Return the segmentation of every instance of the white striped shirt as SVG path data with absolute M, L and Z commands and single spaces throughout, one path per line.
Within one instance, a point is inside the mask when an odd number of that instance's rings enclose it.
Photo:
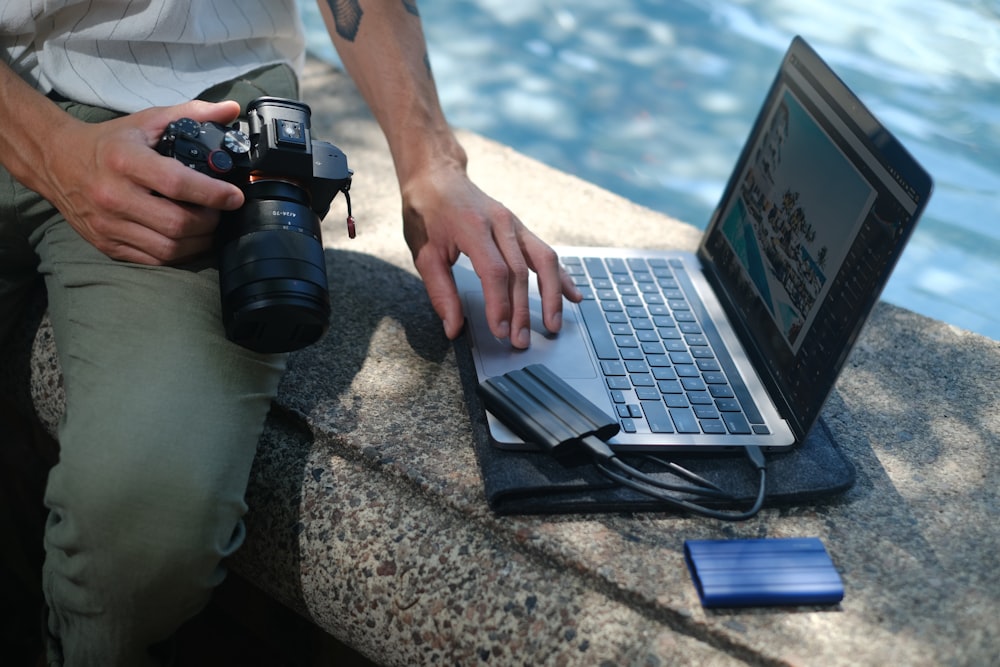
M 300 71 L 304 58 L 304 35 L 295 0 L 3 0 L 0 4 L 0 55 L 20 76 L 44 93 L 55 92 L 74 101 L 129 112 L 188 101 L 212 86 L 238 77 L 264 65 L 285 62 Z

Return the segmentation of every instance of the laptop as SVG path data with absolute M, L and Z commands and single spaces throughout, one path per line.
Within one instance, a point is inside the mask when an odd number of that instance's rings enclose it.
M 617 451 L 675 452 L 728 451 L 755 444 L 767 451 L 784 451 L 803 441 L 817 419 L 854 344 L 931 194 L 932 179 L 801 37 L 793 39 L 696 252 L 592 247 L 557 247 L 562 263 L 586 297 L 581 304 L 564 303 L 564 328 L 555 336 L 542 328 L 539 294 L 532 292 L 532 346 L 523 352 L 492 336 L 485 320 L 482 289 L 467 257 L 461 257 L 452 270 L 467 319 L 465 336 L 479 381 L 540 362 L 620 422 L 621 431 L 608 442 Z M 504 449 L 533 449 L 488 414 L 491 443 Z

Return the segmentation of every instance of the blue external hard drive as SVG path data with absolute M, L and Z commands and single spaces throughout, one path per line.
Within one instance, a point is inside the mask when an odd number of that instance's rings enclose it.
M 844 595 L 843 582 L 821 540 L 817 538 L 768 538 L 739 540 L 688 540 L 684 546 L 686 561 L 703 606 L 707 608 L 790 605 L 824 605 L 840 603 Z

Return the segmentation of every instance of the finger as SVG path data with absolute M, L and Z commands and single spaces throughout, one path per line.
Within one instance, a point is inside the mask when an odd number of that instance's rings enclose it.
M 496 246 L 489 243 L 474 243 L 465 251 L 469 258 L 482 286 L 486 320 L 492 334 L 499 339 L 509 339 L 511 331 L 511 306 L 509 289 L 510 273 L 505 259 Z
M 136 222 L 125 221 L 104 228 L 96 227 L 100 249 L 115 259 L 123 259 L 122 254 L 126 253 L 130 257 L 139 252 L 144 258 L 143 263 L 162 265 L 179 263 L 211 250 L 214 235 L 210 232 L 202 234 L 187 234 L 181 237 L 170 237 L 147 225 Z
M 113 192 L 99 192 L 95 196 L 106 213 L 98 219 L 113 225 L 118 221 L 141 225 L 168 239 L 180 240 L 185 238 L 205 236 L 213 232 L 218 222 L 219 212 L 213 208 L 191 205 L 162 196 L 157 196 L 137 185 L 127 187 L 116 187 Z
M 561 329 L 562 323 L 562 300 L 563 288 L 560 275 L 561 269 L 556 252 L 536 238 L 532 233 L 525 243 L 527 256 L 537 276 L 537 286 L 541 298 L 543 323 L 547 331 L 555 333 Z M 531 247 L 535 245 L 540 247 Z
M 149 258 L 143 263 L 176 263 L 210 249 L 212 235 L 218 223 L 219 212 L 206 208 L 182 205 L 165 198 L 155 196 L 137 187 L 119 189 L 115 198 L 102 197 L 107 206 L 87 218 L 88 240 L 105 253 L 117 259 L 122 259 L 123 248 L 131 248 Z M 128 251 L 128 258 L 134 257 Z
M 134 223 L 117 226 L 117 235 L 113 236 L 102 234 L 94 240 L 95 247 L 113 259 L 149 265 L 165 265 L 182 263 L 192 259 L 210 250 L 213 242 L 213 236 L 190 237 L 178 240 L 168 238 L 158 234 L 146 227 Z
M 154 146 L 158 142 L 163 131 L 169 123 L 182 118 L 190 118 L 199 122 L 213 122 L 223 124 L 228 124 L 234 121 L 240 114 L 241 108 L 238 102 L 231 100 L 216 103 L 198 100 L 194 100 L 182 104 L 166 107 L 157 107 L 141 111 L 136 114 L 150 132 L 150 146 Z
M 433 308 L 441 320 L 446 336 L 453 341 L 461 332 L 464 325 L 464 318 L 460 300 L 450 268 L 451 264 L 447 259 L 430 252 L 423 252 L 416 258 L 414 263 L 424 282 L 426 291 L 430 299 Z
M 504 216 L 494 226 L 494 240 L 503 257 L 507 271 L 507 299 L 509 304 L 510 322 L 510 341 L 513 346 L 522 349 L 530 346 L 531 318 L 529 293 L 529 266 L 522 249 L 519 235 L 527 231 L 516 217 L 507 210 Z
M 557 252 L 531 232 L 526 230 L 524 244 L 526 256 L 532 269 L 537 275 L 537 284 L 542 303 L 543 322 L 547 330 L 554 333 L 558 332 L 562 327 L 563 296 L 576 303 L 582 299 L 582 294 L 576 286 L 572 278 L 560 263 Z

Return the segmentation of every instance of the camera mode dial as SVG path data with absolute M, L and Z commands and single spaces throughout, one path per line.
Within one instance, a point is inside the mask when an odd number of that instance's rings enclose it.
M 235 154 L 246 154 L 250 152 L 251 148 L 250 138 L 242 131 L 235 129 L 231 129 L 225 133 L 223 140 L 223 144 L 226 149 Z

